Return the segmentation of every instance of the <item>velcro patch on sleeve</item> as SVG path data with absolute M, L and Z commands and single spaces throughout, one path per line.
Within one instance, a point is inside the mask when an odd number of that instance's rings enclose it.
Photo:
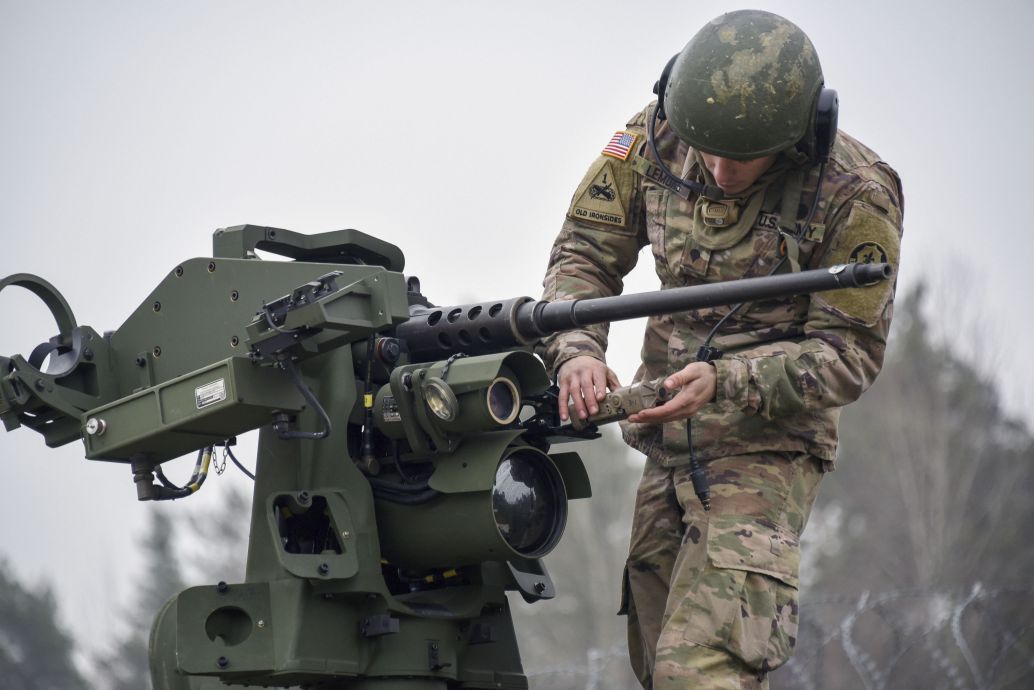
M 623 161 L 628 159 L 638 137 L 635 133 L 624 131 L 618 131 L 613 136 L 601 153 L 606 156 L 613 157 Z
M 627 165 L 621 165 L 601 155 L 589 170 L 576 191 L 567 215 L 571 219 L 621 227 L 628 226 L 628 214 L 633 186 L 632 172 Z
M 897 227 L 886 214 L 864 202 L 856 201 L 852 206 L 844 225 L 839 228 L 823 261 L 824 266 L 853 263 L 889 263 L 896 273 L 898 267 L 900 247 L 900 240 Z M 814 298 L 823 309 L 847 321 L 870 327 L 878 321 L 893 293 L 894 283 L 892 279 L 869 287 L 844 289 L 817 293 Z

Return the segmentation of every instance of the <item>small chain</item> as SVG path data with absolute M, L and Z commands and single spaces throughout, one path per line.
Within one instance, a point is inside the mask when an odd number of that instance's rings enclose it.
M 224 446 L 222 453 L 221 463 L 213 459 L 212 468 L 215 470 L 216 474 L 220 476 L 224 473 L 226 468 L 228 451 L 226 447 Z

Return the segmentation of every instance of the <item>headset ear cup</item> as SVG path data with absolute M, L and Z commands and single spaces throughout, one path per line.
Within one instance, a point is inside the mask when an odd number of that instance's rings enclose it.
M 653 93 L 658 96 L 657 118 L 662 121 L 666 119 L 666 113 L 664 105 L 664 96 L 671 71 L 679 54 L 677 52 L 667 63 L 663 70 L 659 79 L 655 84 L 653 88 Z
M 817 98 L 816 105 L 814 132 L 814 146 L 813 159 L 819 162 L 827 161 L 831 153 L 837 132 L 838 116 L 838 93 L 832 89 L 822 88 Z

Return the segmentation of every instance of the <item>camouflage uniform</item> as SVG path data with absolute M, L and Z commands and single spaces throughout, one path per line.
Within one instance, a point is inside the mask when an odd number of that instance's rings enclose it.
M 768 686 L 764 675 L 790 658 L 796 638 L 799 542 L 823 473 L 834 466 L 839 408 L 855 399 L 874 381 L 882 362 L 891 315 L 894 285 L 756 302 L 727 320 L 712 343 L 726 353 L 717 362 L 717 397 L 692 418 L 692 440 L 711 484 L 712 511 L 704 513 L 689 481 L 686 422 L 624 426 L 625 441 L 648 456 L 637 499 L 621 612 L 628 613 L 630 654 L 639 679 L 646 688 L 739 688 Z M 899 178 L 876 154 L 840 132 L 822 181 L 818 205 L 808 228 L 798 228 L 799 242 L 784 243 L 779 228 L 794 230 L 784 216 L 803 222 L 814 199 L 819 167 L 798 167 L 783 154 L 759 182 L 752 197 L 754 223 L 702 230 L 693 217 L 701 208 L 697 198 L 683 199 L 651 179 L 644 127 L 652 105 L 626 124 L 628 149 L 606 150 L 583 178 L 550 256 L 543 297 L 552 301 L 620 294 L 623 276 L 634 267 L 640 248 L 650 245 L 662 288 L 768 275 L 784 250 L 793 253 L 802 270 L 856 261 L 888 261 L 897 268 L 903 204 Z M 730 308 L 720 307 L 649 318 L 637 380 L 670 374 L 691 363 L 709 331 Z M 607 327 L 592 327 L 551 337 L 542 352 L 553 373 L 571 357 L 586 354 L 604 361 Z M 669 168 L 684 176 L 705 175 L 698 157 L 662 123 L 657 132 L 658 152 Z M 796 183 L 804 194 L 783 193 Z M 800 199 L 800 206 L 791 208 L 784 198 Z

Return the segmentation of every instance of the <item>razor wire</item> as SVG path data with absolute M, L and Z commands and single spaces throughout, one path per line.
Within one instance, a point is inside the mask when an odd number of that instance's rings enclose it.
M 977 582 L 966 589 L 906 589 L 855 594 L 806 594 L 800 608 L 800 627 L 795 657 L 769 676 L 772 690 L 826 690 L 890 690 L 933 687 L 955 690 L 999 690 L 1034 687 L 1034 586 L 990 588 Z M 569 663 L 536 668 L 530 663 L 527 672 L 532 690 L 633 690 L 638 688 L 629 672 L 626 648 L 620 645 L 604 649 L 590 649 Z

